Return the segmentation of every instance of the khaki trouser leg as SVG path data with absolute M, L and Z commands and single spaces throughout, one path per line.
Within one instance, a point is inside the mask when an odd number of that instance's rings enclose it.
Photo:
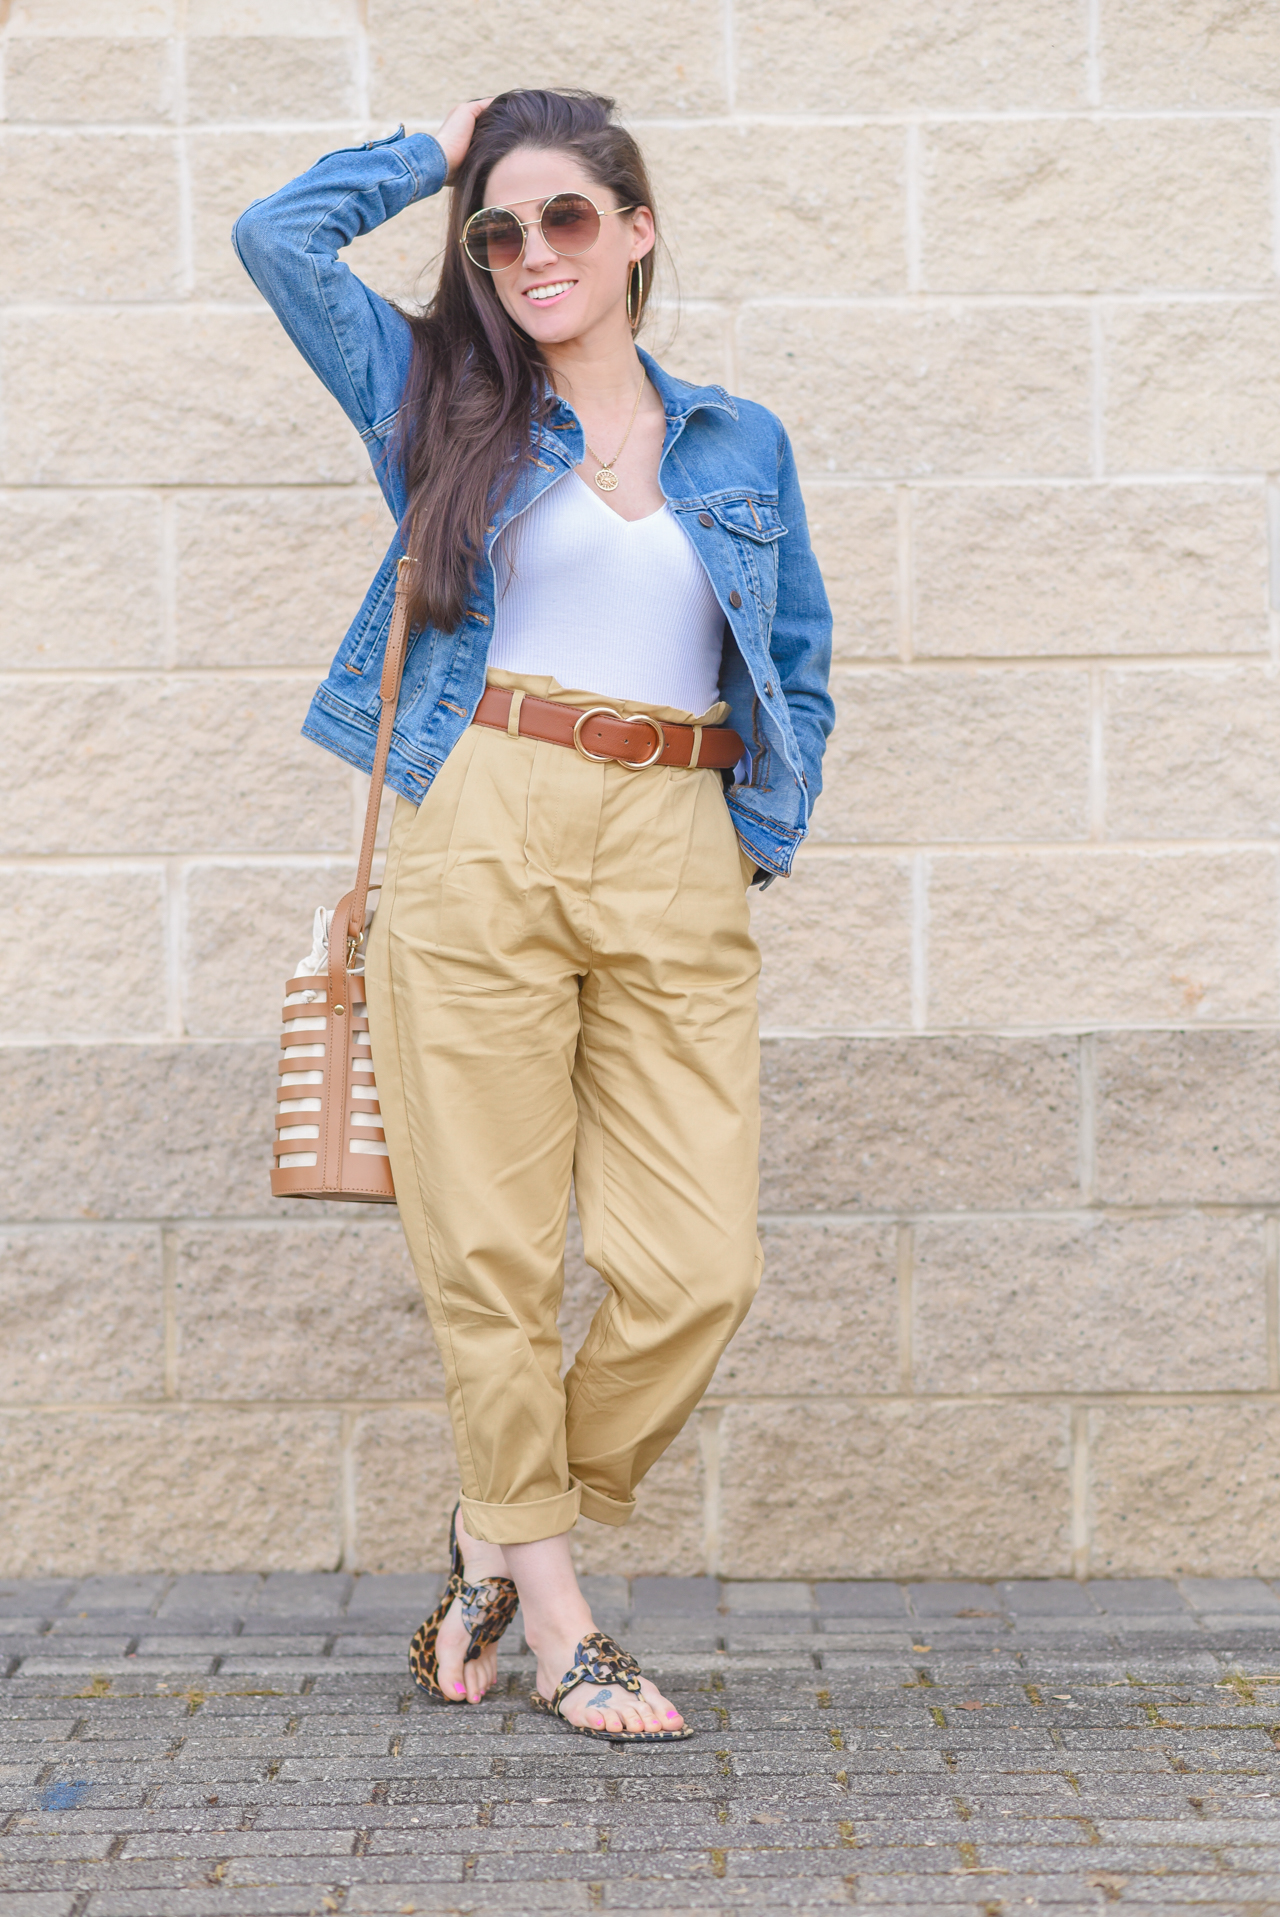
M 623 1523 L 632 1514 L 636 1485 L 684 1426 L 756 1293 L 762 1262 L 756 1227 L 759 1145 L 757 950 L 752 940 L 735 835 L 716 775 L 683 773 L 679 788 L 611 781 L 614 818 L 606 818 L 597 855 L 598 904 L 592 969 L 582 989 L 582 1026 L 574 1077 L 579 1110 L 575 1186 L 586 1258 L 610 1287 L 566 1381 L 569 1467 L 582 1489 L 582 1512 L 600 1522 Z M 662 846 L 663 857 L 645 860 L 645 844 Z
M 470 728 L 419 809 L 398 805 L 381 902 L 370 942 L 367 983 L 378 1086 L 400 1211 L 444 1365 L 469 1531 L 493 1543 L 532 1541 L 571 1528 L 580 1509 L 603 1521 L 625 1522 L 643 1473 L 679 1431 L 749 1303 L 760 1273 L 755 1223 L 757 1129 L 756 950 L 750 938 L 741 863 L 716 774 L 591 764 L 560 747 Z M 575 1173 L 586 1248 L 610 1289 L 565 1385 L 557 1326 L 571 1169 Z

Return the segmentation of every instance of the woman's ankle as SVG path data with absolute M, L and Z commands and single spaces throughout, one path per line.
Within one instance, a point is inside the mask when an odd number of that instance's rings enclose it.
M 467 1581 L 473 1583 L 488 1578 L 510 1576 L 501 1546 L 475 1539 L 467 1532 L 459 1509 L 456 1525 L 457 1542 L 462 1555 Z
M 579 1643 L 596 1628 L 589 1610 L 583 1602 L 580 1609 L 573 1607 L 551 1618 L 540 1618 L 523 1612 L 525 1640 L 541 1666 L 550 1671 L 553 1666 L 556 1682 L 572 1664 Z
M 580 1589 L 573 1566 L 568 1533 L 561 1533 L 542 1540 L 510 1545 L 506 1557 L 520 1597 L 525 1640 L 538 1658 L 540 1673 L 545 1677 L 554 1666 L 556 1683 L 573 1662 L 577 1643 L 595 1628 L 590 1609 Z

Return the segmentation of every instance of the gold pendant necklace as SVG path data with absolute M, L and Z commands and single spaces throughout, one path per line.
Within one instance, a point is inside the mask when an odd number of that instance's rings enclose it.
M 611 492 L 616 489 L 619 483 L 616 473 L 612 470 L 625 447 L 638 412 L 638 407 L 645 383 L 645 377 L 642 373 L 628 426 L 618 450 L 611 459 L 603 460 L 594 475 L 594 485 L 603 492 Z M 584 449 L 593 459 L 598 457 L 586 442 L 584 437 Z

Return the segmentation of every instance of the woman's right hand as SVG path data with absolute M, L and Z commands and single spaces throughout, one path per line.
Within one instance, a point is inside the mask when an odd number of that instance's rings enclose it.
M 450 112 L 435 136 L 445 155 L 448 165 L 447 183 L 452 182 L 470 144 L 477 116 L 491 103 L 493 96 L 461 103 Z

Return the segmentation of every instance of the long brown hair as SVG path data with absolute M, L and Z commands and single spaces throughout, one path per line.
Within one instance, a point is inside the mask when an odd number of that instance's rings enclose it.
M 653 206 L 652 191 L 640 150 L 629 132 L 612 121 L 614 101 L 586 93 L 527 89 L 500 94 L 477 118 L 471 141 L 454 183 L 442 265 L 435 295 L 420 313 L 405 313 L 413 334 L 412 362 L 402 399 L 396 453 L 402 462 L 409 501 L 401 530 L 408 553 L 416 560 L 413 619 L 449 631 L 461 623 L 492 514 L 508 496 L 531 452 L 531 421 L 548 416 L 553 404 L 542 350 L 513 322 L 501 304 L 489 275 L 472 265 L 460 242 L 467 219 L 484 205 L 489 174 L 500 159 L 520 146 L 573 153 L 599 185 L 617 195 L 618 206 Z M 639 296 L 640 317 L 652 285 L 651 252 L 646 259 Z

